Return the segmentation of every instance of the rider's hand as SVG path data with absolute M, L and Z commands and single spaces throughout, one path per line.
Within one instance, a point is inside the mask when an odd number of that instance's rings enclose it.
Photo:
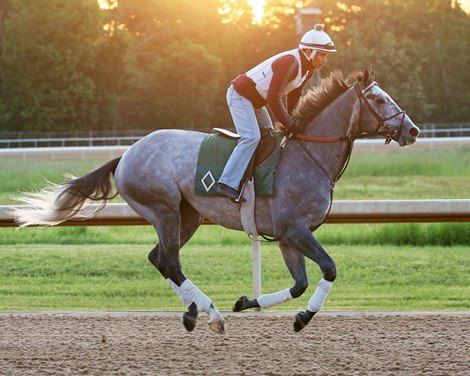
M 294 122 L 292 124 L 288 126 L 280 123 L 278 123 L 278 129 L 286 136 L 295 135 L 302 132 L 303 129 L 302 128 L 298 123 Z
M 294 135 L 295 135 L 302 132 L 303 131 L 303 127 L 297 122 L 295 122 L 290 126 L 288 128 L 288 132 Z

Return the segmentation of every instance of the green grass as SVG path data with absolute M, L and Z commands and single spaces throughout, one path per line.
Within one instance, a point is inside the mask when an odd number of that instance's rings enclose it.
M 366 245 L 376 245 L 380 244 L 421 246 L 432 245 L 446 246 L 459 245 L 470 245 L 470 225 L 466 223 L 441 223 L 425 224 L 404 223 L 400 224 L 327 224 L 320 227 L 315 233 L 322 244 Z M 113 227 L 100 226 L 98 227 L 71 227 L 27 228 L 23 229 L 7 228 L 1 229 L 0 244 L 6 245 L 27 244 L 60 244 L 65 245 L 72 244 L 76 245 L 85 244 L 138 244 L 150 247 L 156 243 L 157 238 L 152 226 L 111 226 Z M 217 226 L 201 226 L 194 237 L 189 241 L 195 245 L 206 245 L 219 244 L 223 246 L 228 245 L 236 245 L 247 240 L 247 235 L 242 232 L 223 230 Z
M 347 170 L 335 189 L 335 199 L 347 200 L 372 199 L 427 199 L 468 198 L 470 194 L 470 148 L 458 148 L 450 150 L 424 151 L 415 151 L 411 148 L 394 152 L 353 153 L 350 163 Z M 22 161 L 3 159 L 0 163 L 0 170 L 2 174 L 0 181 L 0 204 L 15 204 L 11 196 L 16 196 L 22 191 L 29 191 L 45 185 L 47 180 L 54 182 L 62 182 L 65 171 L 80 176 L 102 165 L 105 160 L 87 161 Z
M 58 245 L 42 245 L 28 246 L 18 245 L 14 247 L 0 246 L 0 310 L 182 310 L 182 304 L 164 280 L 146 259 L 149 247 L 141 245 L 70 245 L 66 247 Z M 449 247 L 343 246 L 330 246 L 329 251 L 337 263 L 338 277 L 325 306 L 327 310 L 470 310 L 470 266 L 467 247 Z M 239 245 L 189 245 L 182 250 L 182 265 L 189 278 L 211 297 L 220 310 L 229 310 L 236 299 L 242 294 L 252 295 L 251 256 L 251 243 L 247 240 Z M 290 287 L 293 283 L 275 244 L 262 246 L 263 292 L 271 292 Z M 275 309 L 290 310 L 304 309 L 320 277 L 318 267 L 312 262 L 307 262 L 311 284 L 304 296 Z

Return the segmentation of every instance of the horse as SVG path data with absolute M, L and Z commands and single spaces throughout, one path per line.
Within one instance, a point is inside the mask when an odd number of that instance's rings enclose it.
M 302 295 L 309 286 L 305 259 L 313 260 L 320 268 L 322 277 L 308 303 L 307 309 L 296 314 L 293 319 L 293 331 L 301 331 L 322 307 L 336 277 L 336 264 L 312 233 L 324 222 L 331 206 L 334 187 L 347 166 L 354 142 L 357 138 L 384 137 L 386 143 L 394 141 L 403 147 L 415 143 L 420 132 L 408 116 L 376 82 L 373 69 L 367 69 L 355 75 L 351 84 L 338 70 L 323 80 L 318 88 L 303 95 L 291 116 L 304 127 L 302 133 L 289 137 L 279 159 L 274 180 L 274 194 L 269 197 L 257 197 L 255 205 L 255 219 L 259 233 L 277 240 L 286 265 L 293 279 L 292 287 L 253 299 L 243 295 L 234 304 L 233 311 L 239 312 L 252 308 L 268 308 Z M 205 218 L 229 229 L 243 231 L 240 215 L 240 205 L 225 197 L 204 197 L 195 195 L 195 175 L 200 145 L 207 134 L 195 131 L 173 130 L 157 130 L 136 142 L 120 157 L 112 160 L 88 174 L 59 184 L 52 184 L 40 191 L 22 195 L 21 200 L 28 205 L 17 209 L 14 215 L 20 227 L 32 225 L 52 226 L 69 219 L 82 217 L 89 200 L 101 201 L 103 206 L 118 193 L 135 212 L 152 224 L 158 236 L 158 242 L 148 255 L 149 260 L 167 281 L 186 306 L 182 320 L 187 331 L 194 330 L 199 311 L 209 314 L 209 328 L 220 335 L 225 333 L 224 319 L 210 298 L 186 277 L 182 270 L 179 255 L 180 250 L 191 238 Z M 114 194 L 113 179 L 116 190 Z

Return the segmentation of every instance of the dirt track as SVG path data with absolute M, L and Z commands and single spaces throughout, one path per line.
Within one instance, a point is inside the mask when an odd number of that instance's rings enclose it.
M 170 313 L 161 315 L 136 313 L 132 314 L 57 314 L 0 314 L 0 375 L 244 375 L 470 375 L 470 314 L 402 315 L 320 315 L 300 333 L 294 333 L 291 324 L 292 314 L 226 315 L 227 334 L 223 336 L 210 332 L 207 326 L 207 316 L 201 316 L 194 333 L 186 333 L 180 321 L 180 313 Z

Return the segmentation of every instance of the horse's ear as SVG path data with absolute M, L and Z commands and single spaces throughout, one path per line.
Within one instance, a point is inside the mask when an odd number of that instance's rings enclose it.
M 375 76 L 375 72 L 374 71 L 373 66 L 369 67 L 366 67 L 366 68 L 363 74 L 362 79 L 361 81 L 364 86 L 365 87 L 374 81 Z
M 362 76 L 362 77 L 361 81 L 364 86 L 364 87 L 368 85 L 369 81 L 369 69 L 367 66 L 366 68 Z
M 372 64 L 369 70 L 369 81 L 370 81 L 369 83 L 373 82 L 375 79 L 375 74 L 374 67 Z

